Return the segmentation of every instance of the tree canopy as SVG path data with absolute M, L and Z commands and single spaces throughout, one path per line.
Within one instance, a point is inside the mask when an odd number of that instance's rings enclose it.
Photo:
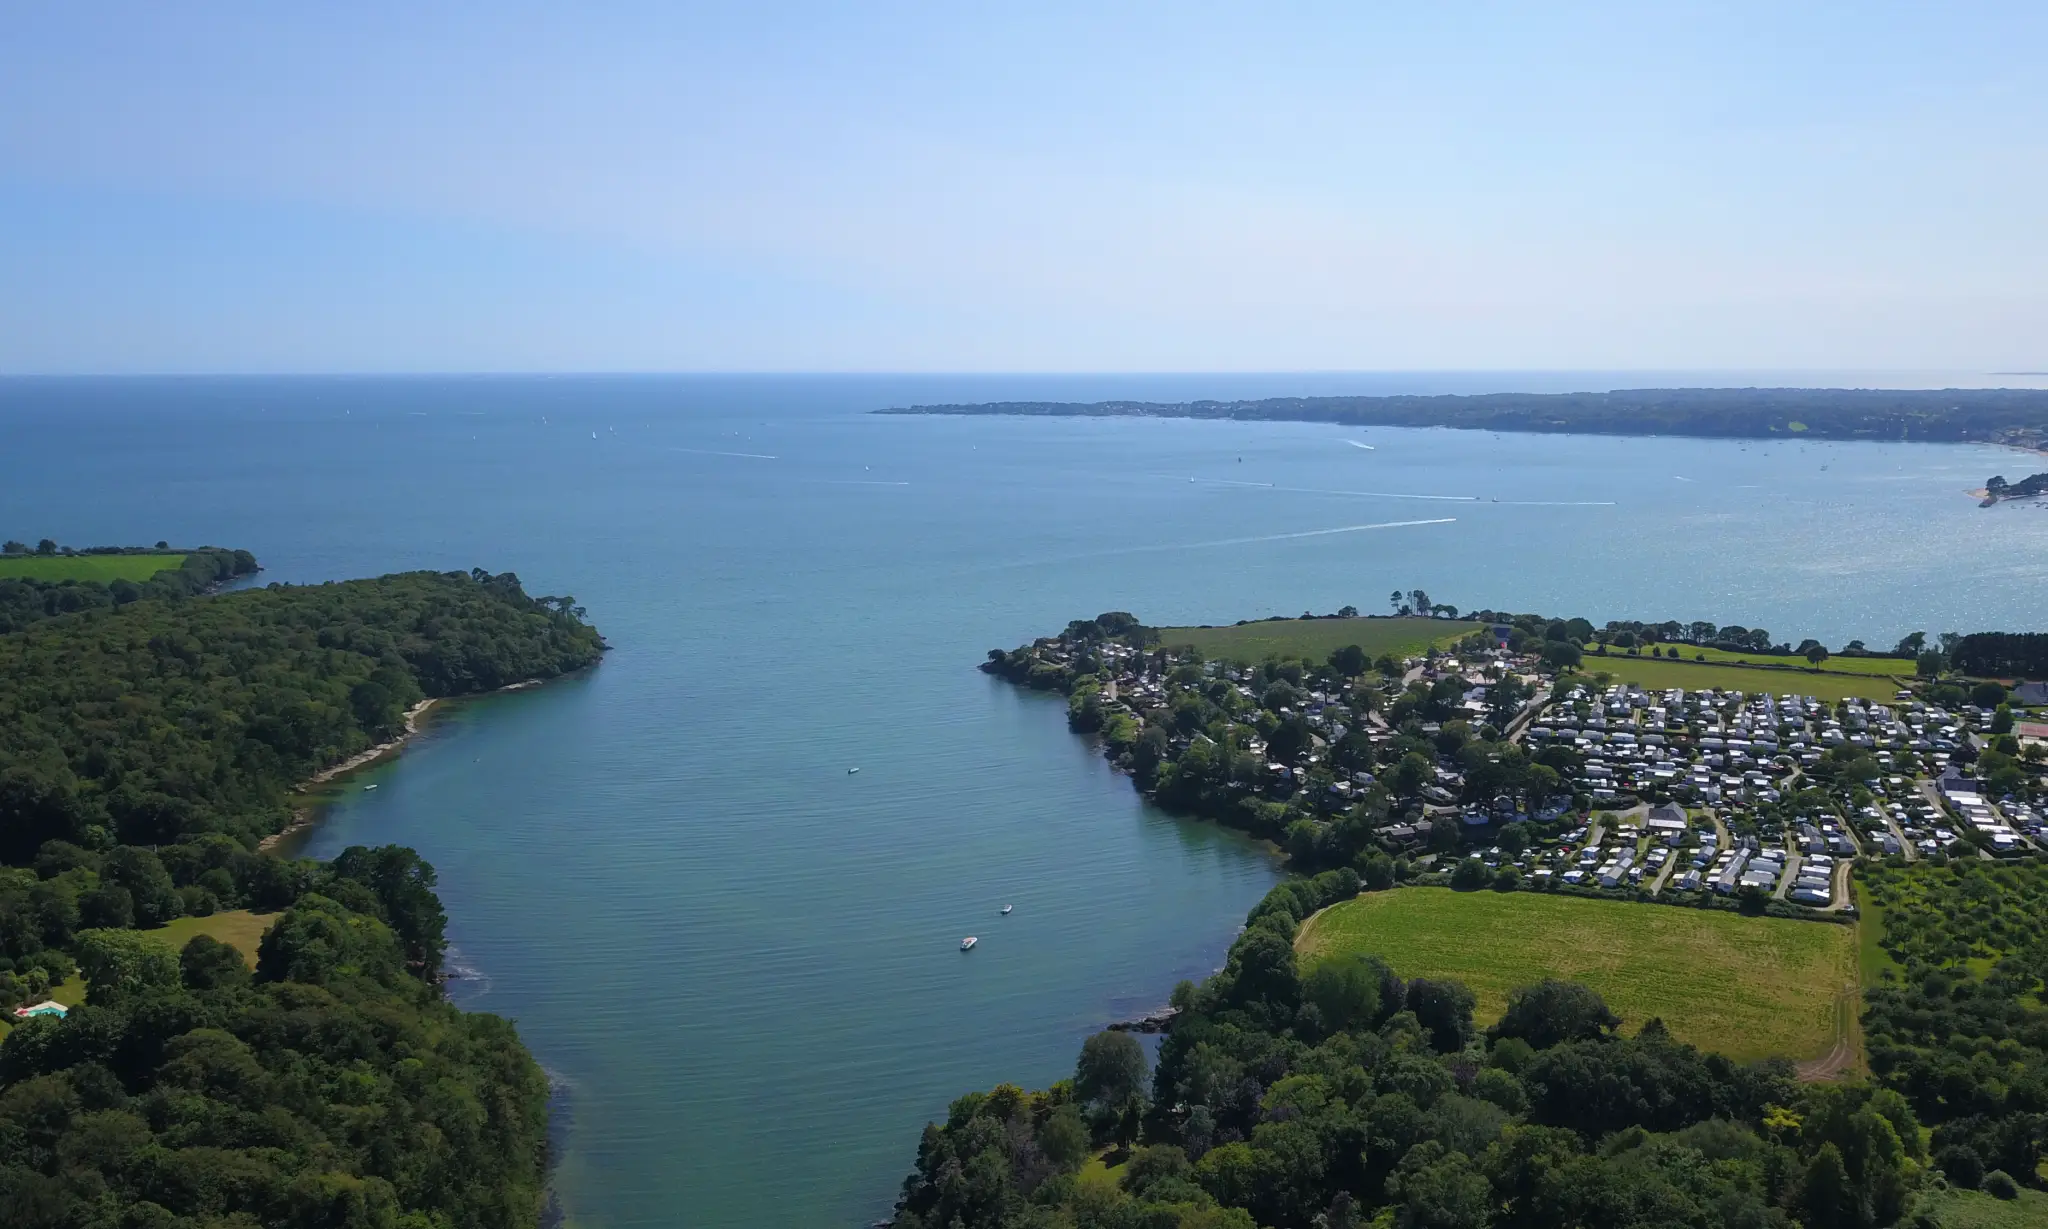
M 76 940 L 92 996 L 62 1019 L 35 1019 L 17 1026 L 0 1047 L 0 1222 L 12 1229 L 83 1229 L 101 1226 L 206 1229 L 261 1225 L 476 1229 L 527 1229 L 539 1216 L 548 1083 L 506 1020 L 457 1010 L 444 1000 L 380 905 L 380 885 L 342 872 L 339 865 L 322 870 L 300 865 L 309 885 L 266 933 L 253 979 L 239 950 L 201 935 L 179 952 L 129 931 L 88 931 Z M 354 868 L 418 860 L 407 850 L 351 851 Z
M 40 996 L 76 971 L 87 981 L 87 1000 L 63 1017 L 25 1020 L 0 1043 L 0 1224 L 10 1229 L 234 1229 L 264 1225 L 378 1229 L 527 1229 L 539 1217 L 548 1083 L 507 1020 L 455 1010 L 439 993 L 445 923 L 432 868 L 409 848 L 348 848 L 327 866 L 260 853 L 259 841 L 291 819 L 293 790 L 309 776 L 402 731 L 412 704 L 560 674 L 595 662 L 604 645 L 570 598 L 529 598 L 515 576 L 473 571 L 203 595 L 207 584 L 175 582 L 10 622 L 0 592 L 0 1008 Z M 226 906 L 277 913 L 253 954 L 201 934 L 178 950 L 143 930 Z M 233 574 L 247 555 L 216 551 L 213 562 Z
M 1160 1049 L 1140 1135 L 1097 1114 L 1088 1141 L 1079 1080 L 1031 1093 L 1009 1085 L 959 1098 L 944 1123 L 927 1126 L 892 1224 L 898 1229 L 1051 1229 L 1075 1226 L 1309 1229 L 1392 1227 L 1582 1226 L 1588 1229 L 1821 1225 L 1889 1226 L 1903 1219 L 1926 1158 L 1914 1105 L 1895 1092 L 1865 1084 L 1799 1087 L 1783 1059 L 1744 1065 L 1675 1042 L 1655 1020 L 1623 1037 L 1606 1005 L 1585 988 L 1551 981 L 1519 991 L 1504 1027 L 1483 1035 L 1472 1026 L 1473 995 L 1457 982 L 1404 979 L 1373 957 L 1349 957 L 1298 970 L 1292 943 L 1298 919 L 1355 889 L 1356 883 L 1320 876 L 1281 884 L 1252 913 L 1221 974 L 1174 992 L 1179 1013 Z M 1125 1158 L 1115 1186 L 1081 1178 L 1088 1151 L 1113 1144 L 1109 1161 Z M 1091 1039 L 1082 1066 L 1093 1067 L 1107 1048 Z
M 0 638 L 0 863 L 24 864 L 53 839 L 90 847 L 169 844 L 217 832 L 244 844 L 279 830 L 290 820 L 289 792 L 310 775 L 399 732 L 408 707 L 423 697 L 457 696 L 562 673 L 596 661 L 602 642 L 564 600 L 529 598 L 514 575 L 413 573 L 320 586 L 279 587 L 187 600 L 147 600 L 45 620 Z

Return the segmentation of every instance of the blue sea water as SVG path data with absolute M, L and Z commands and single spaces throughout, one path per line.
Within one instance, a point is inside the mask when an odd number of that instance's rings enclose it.
M 0 381 L 0 535 L 86 544 L 167 540 L 248 547 L 273 581 L 315 581 L 420 567 L 516 570 L 534 592 L 574 594 L 617 648 L 587 676 L 446 709 L 405 753 L 356 780 L 309 842 L 313 853 L 384 840 L 413 844 L 440 868 L 464 1003 L 510 1016 L 565 1091 L 557 1195 L 573 1224 L 604 1227 L 850 1225 L 885 1216 L 923 1123 L 966 1089 L 1061 1078 L 1084 1035 L 1210 970 L 1277 871 L 1267 853 L 1234 835 L 1153 812 L 1064 724 L 1061 703 L 996 684 L 972 668 L 984 655 L 1109 608 L 1168 624 L 1384 606 L 1388 590 L 1420 587 L 1456 605 L 1765 625 L 1780 638 L 1889 644 L 1904 632 L 2041 627 L 2048 515 L 2028 504 L 1979 510 L 1963 490 L 2044 466 L 1990 446 L 1619 439 L 1213 422 L 876 417 L 878 406 L 959 400 L 1571 389 L 1750 381 L 1641 372 L 1624 376 L 788 377 Z

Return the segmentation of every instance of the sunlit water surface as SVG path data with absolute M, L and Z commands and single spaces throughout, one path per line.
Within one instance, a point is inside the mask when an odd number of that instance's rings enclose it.
M 575 1224 L 605 1227 L 850 1225 L 886 1214 L 923 1124 L 959 1092 L 1007 1080 L 1038 1086 L 1067 1073 L 1080 1038 L 1212 969 L 1277 869 L 1248 841 L 1149 810 L 1064 723 L 1060 702 L 998 685 L 973 669 L 983 655 L 1109 608 L 1175 623 L 1384 606 L 1389 589 L 1419 587 L 1458 605 L 1764 625 L 1781 637 L 1888 644 L 1910 629 L 2038 628 L 2048 573 L 2048 514 L 2025 504 L 1979 510 L 1964 489 L 2048 465 L 1995 447 L 1588 438 L 1179 421 L 871 417 L 872 407 L 925 401 L 1614 387 L 1682 381 L 1634 376 L 771 378 L 0 382 L 0 530 L 78 544 L 170 540 L 251 548 L 276 581 L 314 581 L 411 568 L 515 570 L 535 593 L 573 593 L 617 648 L 588 676 L 445 710 L 410 750 L 351 785 L 309 845 L 324 856 L 350 843 L 404 841 L 439 866 L 465 1004 L 509 1015 L 566 1092 L 557 1193 Z

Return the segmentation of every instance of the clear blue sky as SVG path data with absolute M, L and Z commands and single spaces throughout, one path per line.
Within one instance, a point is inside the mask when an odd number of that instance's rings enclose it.
M 1772 4 L 790 5 L 9 4 L 0 41 L 0 372 L 579 370 L 1234 370 L 1492 368 L 2048 368 L 2048 3 L 1998 5 Z

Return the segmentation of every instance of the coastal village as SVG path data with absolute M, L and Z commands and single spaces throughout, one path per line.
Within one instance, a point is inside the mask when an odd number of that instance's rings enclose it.
M 1106 751 L 1161 803 L 1206 814 L 1282 843 L 1300 863 L 1330 866 L 1386 853 L 1406 880 L 1800 912 L 1850 911 L 1849 872 L 1855 860 L 1998 859 L 2048 850 L 2048 812 L 2039 804 L 2048 731 L 2048 685 L 2020 682 L 1993 704 L 1936 700 L 1932 685 L 1899 685 L 1888 702 L 1857 696 L 1830 701 L 1802 691 L 1796 670 L 1755 668 L 1755 686 L 1652 689 L 1610 681 L 1598 656 L 1561 650 L 1554 620 L 1503 621 L 1398 658 L 1339 651 L 1323 662 L 1271 660 L 1256 666 L 1162 643 L 1128 616 L 1103 616 L 989 661 L 990 672 L 1068 693 L 1073 726 L 1103 735 Z M 2023 768 L 2019 781 L 1989 785 L 1972 771 L 1987 751 Z

